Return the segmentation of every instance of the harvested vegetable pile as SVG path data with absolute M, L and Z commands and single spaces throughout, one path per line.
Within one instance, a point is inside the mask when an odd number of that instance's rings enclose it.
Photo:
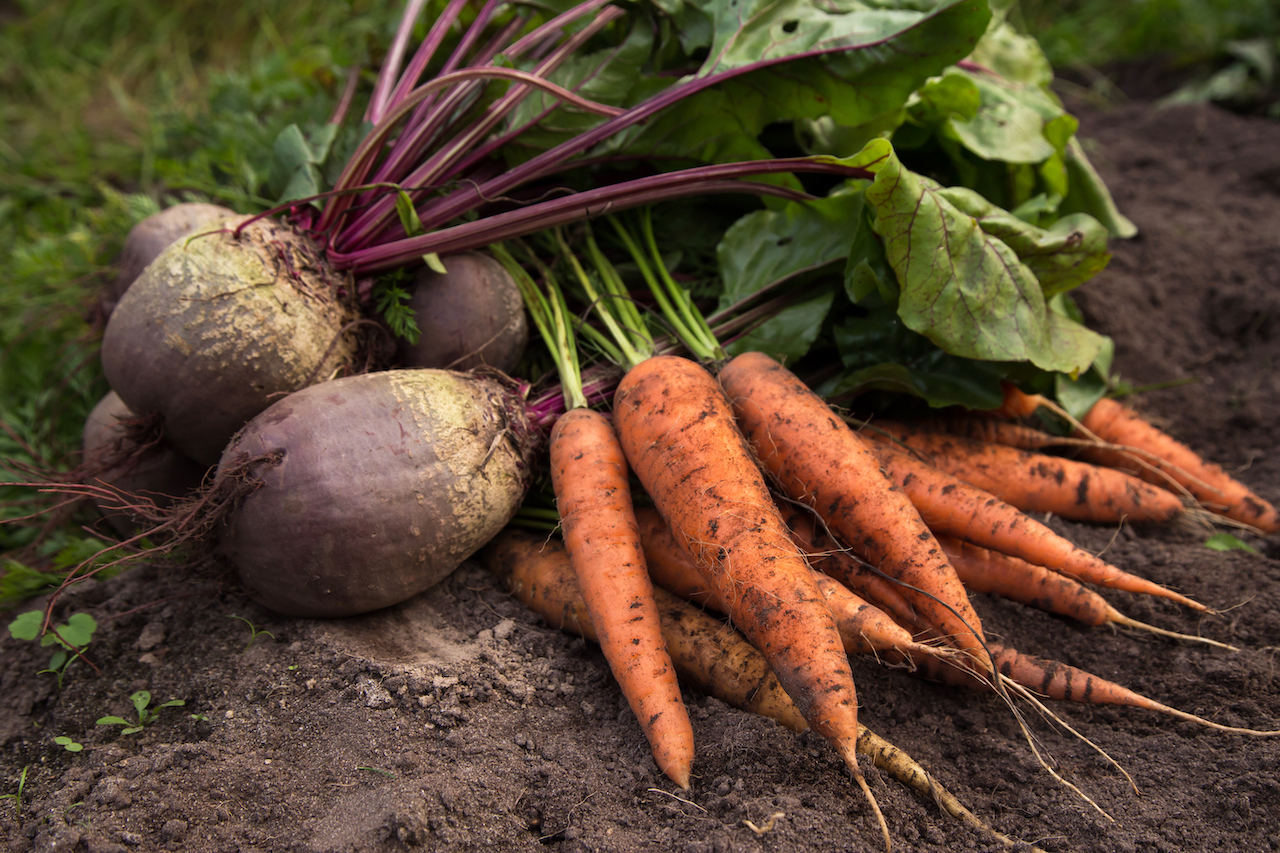
M 851 789 L 842 783 L 830 756 L 821 748 L 817 740 L 805 740 L 806 749 L 791 755 L 785 740 L 780 740 L 770 735 L 770 742 L 776 752 L 773 756 L 774 762 L 765 757 L 758 773 L 763 777 L 786 777 L 786 772 L 779 773 L 778 768 L 785 758 L 785 763 L 798 762 L 809 765 L 804 773 L 829 774 L 828 783 L 817 785 L 809 801 L 802 798 L 791 801 L 785 784 L 781 783 L 774 790 L 778 791 L 779 807 L 776 814 L 772 811 L 759 814 L 748 814 L 745 806 L 731 804 L 735 794 L 747 789 L 748 783 L 742 778 L 730 775 L 713 782 L 715 795 L 716 805 L 723 817 L 732 815 L 732 820 L 724 823 L 743 821 L 743 826 L 760 836 L 764 843 L 771 844 L 773 840 L 782 837 L 789 827 L 795 830 L 800 828 L 799 820 L 811 811 L 816 823 L 798 832 L 793 832 L 792 842 L 810 843 L 819 837 L 820 833 L 814 831 L 818 826 L 822 827 L 821 835 L 829 846 L 836 843 L 863 845 L 873 845 L 874 824 L 869 813 L 858 805 L 853 805 L 858 800 L 849 798 Z M 980 705 L 977 697 L 971 697 L 966 701 L 957 700 L 949 693 L 937 693 L 936 697 L 946 696 L 948 702 L 956 702 L 956 714 L 947 721 L 954 728 L 956 721 L 965 722 L 969 730 L 985 729 L 988 724 L 1003 735 L 999 747 L 993 751 L 1000 762 L 1008 762 L 1010 768 L 1016 765 L 1020 770 L 1007 769 L 1008 773 L 1039 794 L 1034 801 L 1036 811 L 1047 808 L 1046 803 L 1054 803 L 1056 808 L 1064 810 L 1074 815 L 1080 815 L 1081 803 L 1063 789 L 1047 784 L 1041 770 L 1028 760 L 1025 745 L 1021 743 L 1016 730 L 1006 723 L 1005 710 L 998 705 L 988 703 L 984 699 Z M 434 680 L 425 680 L 424 670 L 411 668 L 399 674 L 391 674 L 389 681 L 395 693 L 389 692 L 386 688 L 368 680 L 358 682 L 358 694 L 368 699 L 367 707 L 389 709 L 390 713 L 397 716 L 406 710 L 405 704 L 395 697 L 417 696 L 416 704 L 419 709 L 425 709 L 428 718 L 429 732 L 435 732 L 440 729 L 454 729 L 457 721 L 466 719 L 466 712 L 462 711 L 460 716 L 451 712 L 455 702 L 466 690 L 450 692 L 453 688 L 460 686 L 440 670 L 440 677 Z M 442 795 L 439 801 L 445 812 L 440 813 L 427 801 L 411 801 L 404 809 L 388 816 L 376 827 L 371 829 L 389 844 L 398 842 L 414 844 L 431 843 L 429 836 L 434 835 L 441 841 L 447 843 L 451 842 L 470 847 L 480 843 L 478 837 L 466 838 L 459 836 L 457 832 L 466 831 L 468 814 L 475 814 L 464 804 L 459 802 L 450 795 Z M 497 808 L 520 818 L 526 828 L 541 836 L 546 829 L 544 841 L 563 842 L 566 848 L 578 846 L 576 842 L 582 838 L 581 831 L 572 823 L 575 807 L 564 813 L 556 812 L 557 804 L 546 796 L 547 785 L 534 781 L 530 782 L 534 795 L 529 800 L 528 807 L 521 811 L 521 801 L 525 799 L 522 793 L 510 804 L 499 808 L 490 801 L 486 809 Z M 1095 794 L 1098 789 L 1105 789 L 1105 807 L 1114 814 L 1117 810 L 1116 798 L 1129 795 L 1122 787 L 1112 784 L 1115 780 L 1121 779 L 1112 768 L 1104 764 L 1078 744 L 1071 740 L 1058 741 L 1055 736 L 1048 736 L 1049 742 L 1054 744 L 1054 754 L 1060 758 L 1065 755 L 1070 757 L 1063 760 L 1059 770 L 1077 784 Z M 999 829 L 1019 838 L 1038 838 L 1044 846 L 1054 846 L 1052 840 L 1042 840 L 1053 831 L 1043 832 L 1039 836 L 1028 835 L 1020 825 L 1027 815 L 1020 816 L 1003 813 L 998 805 L 1001 799 L 1001 791 L 989 791 L 983 792 L 974 790 L 967 784 L 968 794 L 978 794 L 979 805 L 964 796 L 960 797 L 977 811 L 983 820 L 988 820 Z M 1003 634 L 1016 646 L 1024 650 L 1033 650 L 1071 662 L 1075 662 L 1056 650 L 1052 643 L 1035 648 L 1015 638 L 1019 630 L 1027 630 L 1021 614 L 1017 619 L 999 620 L 1001 614 L 1009 616 L 1012 611 L 1007 605 L 983 603 L 977 610 L 989 634 L 992 632 L 990 614 L 996 614 L 999 633 Z M 481 637 L 481 648 L 489 648 L 493 653 L 483 662 L 478 665 L 480 673 L 494 672 L 500 675 L 509 673 L 514 659 L 506 658 L 503 648 L 510 645 L 514 631 L 524 630 L 505 619 L 497 625 L 489 635 Z M 390 633 L 390 625 L 396 621 L 396 613 L 405 614 L 424 607 L 429 610 L 442 601 L 441 596 L 448 597 L 450 589 L 456 594 L 467 589 L 468 585 L 480 584 L 482 588 L 493 589 L 483 580 L 472 573 L 460 576 L 467 579 L 461 588 L 456 580 L 448 589 L 433 594 L 415 604 L 404 605 L 399 611 L 393 612 L 390 616 L 372 617 L 368 621 L 379 625 Z M 662 797 L 661 792 L 654 786 L 661 783 L 647 775 L 652 773 L 644 748 L 637 752 L 632 744 L 625 765 L 627 773 L 639 772 L 634 781 L 643 784 L 645 793 L 638 804 L 644 809 L 649 801 L 643 797 Z M 917 752 L 922 749 L 925 754 L 932 754 L 932 760 L 925 762 L 929 769 L 941 778 L 948 787 L 956 788 L 955 784 L 946 780 L 942 767 L 953 757 L 945 752 L 947 747 L 936 740 L 931 741 L 927 738 L 923 741 L 916 741 L 916 745 L 907 747 L 918 759 L 923 757 Z M 1162 604 L 1153 604 L 1148 600 L 1136 599 L 1132 611 L 1145 621 L 1173 624 L 1180 619 L 1185 619 L 1188 612 L 1171 606 L 1161 610 Z M 1274 717 L 1274 701 L 1261 708 L 1232 708 L 1236 713 L 1227 714 L 1230 722 L 1267 728 Z M 913 693 L 919 698 L 922 689 L 917 685 L 900 689 L 897 681 L 878 673 L 870 676 L 867 682 L 873 685 L 871 695 L 878 697 L 895 695 L 899 697 Z M 1220 650 L 1193 650 L 1161 640 L 1151 644 L 1154 654 L 1168 653 L 1177 655 L 1179 659 L 1214 660 L 1212 656 L 1226 654 Z M 1221 587 L 1205 589 L 1187 578 L 1178 578 L 1176 582 L 1168 580 L 1164 582 L 1178 587 L 1194 598 L 1209 600 L 1213 606 L 1224 607 Z M 1069 533 L 1072 539 L 1093 550 L 1099 550 L 1103 542 L 1097 540 L 1100 532 L 1106 532 L 1105 529 L 1070 525 L 1054 520 L 1053 524 Z M 1135 683 L 1143 680 L 1139 674 L 1132 674 L 1129 683 L 1139 686 L 1146 692 L 1167 700 L 1172 704 L 1179 704 L 1169 698 L 1168 685 L 1161 686 L 1156 679 L 1160 671 L 1160 667 L 1148 665 L 1140 674 L 1148 677 L 1142 686 Z M 910 844 L 915 842 L 921 837 L 920 822 L 896 820 L 891 813 L 888 820 L 895 842 Z M 326 631 L 332 631 L 334 636 L 347 635 L 345 639 L 329 640 L 332 648 L 350 648 L 360 630 L 359 623 L 344 626 L 340 625 L 329 629 L 316 627 L 297 629 L 318 632 L 309 635 L 313 638 Z M 700 757 L 694 772 L 708 772 L 700 769 L 703 762 L 709 762 L 709 767 L 727 769 L 734 760 L 733 744 L 727 741 L 718 747 L 711 745 L 712 758 Z M 342 832 L 362 832 L 349 822 L 345 825 L 333 824 L 327 829 L 320 827 L 313 846 L 322 847 L 344 844 Z M 406 776 L 412 775 L 419 764 L 411 758 L 394 764 L 395 769 L 367 764 L 353 765 L 357 771 L 373 773 L 397 779 L 397 771 Z M 506 689 L 500 685 L 511 685 L 510 675 L 505 680 L 495 677 L 487 682 L 482 675 L 479 694 L 493 696 L 495 701 L 502 702 L 508 693 L 513 699 L 521 691 L 517 688 Z M 892 786 L 886 787 L 883 781 L 877 777 L 872 779 L 876 797 L 883 802 L 893 802 L 898 810 L 911 811 L 910 800 L 902 797 L 901 792 L 893 793 Z M 466 743 L 465 727 L 449 734 L 444 740 L 443 746 L 460 748 L 462 756 L 488 754 L 487 748 L 482 747 L 477 751 L 472 751 L 475 745 Z M 884 708 L 891 705 L 900 710 L 889 716 L 908 718 L 910 714 L 902 699 L 885 699 L 883 704 L 878 704 L 876 700 L 867 698 L 866 687 L 862 687 L 862 702 L 865 711 L 879 706 L 882 714 Z M 671 808 L 689 810 L 688 814 L 698 814 L 697 793 L 708 780 L 704 778 L 693 785 L 693 803 L 679 796 L 668 801 Z M 1205 631 L 1212 636 L 1211 627 L 1217 624 L 1224 639 L 1238 640 L 1229 634 L 1242 631 L 1241 626 L 1246 621 L 1243 617 L 1228 627 L 1221 622 L 1215 623 L 1211 622 L 1205 623 Z M 524 762 L 531 766 L 539 761 L 532 753 L 542 734 L 535 728 L 532 736 L 522 734 L 516 738 L 516 744 L 530 749 L 532 761 Z M 1170 529 L 1153 534 L 1162 537 L 1172 537 L 1172 541 L 1177 541 L 1178 536 L 1187 537 L 1187 545 L 1195 545 L 1195 534 L 1186 530 Z M 1218 716 L 1220 712 L 1217 708 L 1205 708 L 1203 701 L 1198 702 L 1184 696 L 1186 700 L 1183 704 L 1190 709 L 1207 716 Z M 699 721 L 709 720 L 709 714 L 702 710 L 707 708 L 706 700 L 698 700 L 702 703 L 694 706 L 695 735 L 701 744 L 703 738 L 699 737 Z M 384 666 L 395 666 L 397 662 L 403 664 L 403 660 L 396 660 L 404 655 L 385 648 L 383 652 L 372 654 L 372 658 L 381 658 Z M 169 837 L 181 836 L 188 832 L 190 825 L 185 819 L 167 824 Z M 638 835 L 637 839 L 647 837 L 664 846 L 671 846 L 677 842 L 678 836 L 661 834 Z M 522 700 L 516 702 L 511 707 L 521 706 L 523 710 L 519 712 L 527 715 L 532 713 L 530 700 L 537 702 L 536 691 L 532 697 L 526 692 Z M 1101 632 L 1095 631 L 1086 642 L 1102 643 L 1109 638 L 1113 643 L 1118 639 L 1133 643 L 1133 639 L 1126 633 L 1119 638 L 1100 637 Z M 737 837 L 721 834 L 706 843 L 722 846 L 731 846 L 737 842 Z M 634 733 L 634 725 L 628 726 L 625 714 L 618 717 L 620 736 L 630 738 Z M 589 718 L 595 718 L 599 712 L 598 707 L 590 702 L 584 702 L 580 711 Z M 604 836 L 597 840 L 589 842 L 590 846 L 612 847 L 611 842 L 605 839 L 614 833 L 612 827 Z M 915 812 L 927 823 L 937 814 L 926 801 L 923 812 Z M 1131 564 L 1124 560 L 1123 565 L 1133 565 L 1134 570 L 1146 575 L 1158 574 L 1150 566 Z M 538 751 L 544 761 L 556 758 L 563 759 L 569 748 L 565 747 L 560 755 L 556 755 L 556 748 L 549 757 L 545 749 Z M 67 597 L 73 601 L 77 599 L 91 602 L 93 593 L 91 588 L 88 593 L 77 592 Z M 1184 728 L 1187 724 L 1161 721 L 1166 730 L 1173 729 L 1187 735 Z M 209 720 L 193 719 L 189 725 L 197 732 L 204 730 Z M 566 765 L 579 765 L 581 761 L 577 754 L 583 747 L 575 747 Z M 453 654 L 442 642 L 436 640 L 436 648 L 443 658 Z M 1111 556 L 1112 562 L 1121 562 L 1119 558 L 1126 556 L 1124 544 L 1112 550 L 1119 556 Z M 634 823 L 618 823 L 624 828 L 623 837 L 637 832 Z M 1105 675 L 1111 675 L 1105 665 L 1092 664 L 1088 668 Z M 1125 527 L 1122 532 L 1123 542 L 1136 542 L 1130 532 L 1133 528 Z M 419 633 L 413 639 L 412 643 L 424 643 L 430 646 L 432 642 Z M 153 642 L 149 639 L 145 643 L 148 652 L 156 648 L 163 639 Z M 164 658 L 151 654 L 150 659 L 158 666 L 165 666 Z M 891 721 L 882 716 L 889 729 L 897 728 L 891 723 L 911 721 L 907 719 Z M 902 741 L 893 731 L 884 730 L 884 734 L 894 741 Z M 1082 713 L 1095 719 L 1106 718 L 1097 711 Z M 251 638 L 249 647 L 244 653 L 261 655 L 261 652 L 253 652 L 254 642 Z M 1131 752 L 1122 751 L 1118 755 L 1126 764 Z M 512 846 L 511 840 L 495 842 L 497 846 L 508 847 Z M 537 778 L 551 780 L 552 773 L 538 773 Z M 925 702 L 920 708 L 929 707 L 929 702 L 936 704 L 943 700 L 936 698 Z M 752 780 L 751 785 L 766 785 L 764 778 Z M 864 667 L 860 664 L 857 668 L 861 687 Z M 693 821 L 715 819 L 707 813 Z M 557 690 L 561 695 L 574 694 L 574 690 Z M 1084 832 L 1084 827 L 1077 820 L 1075 824 L 1077 831 Z M 1023 809 L 1027 811 L 1030 801 L 1022 798 Z M 1085 826 L 1091 820 L 1097 820 L 1096 814 L 1085 818 Z M 751 836 L 743 836 L 742 843 L 751 844 Z M 1266 496 L 1265 486 L 1255 483 L 1258 489 Z M 402 647 L 402 651 L 412 653 L 411 644 Z M 1001 774 L 1006 771 L 992 767 L 990 772 Z M 689 838 L 706 837 L 705 832 L 700 835 L 688 834 Z M 1210 598 L 1208 592 L 1219 592 L 1218 598 Z M 1256 651 L 1248 650 L 1242 655 L 1257 655 Z M 757 438 L 757 453 L 764 445 Z M 963 762 L 956 762 L 953 767 L 963 769 Z M 346 785 L 345 780 L 335 780 L 335 785 Z M 785 481 L 789 474 L 779 472 L 779 476 Z M 282 699 L 280 705 L 282 711 L 286 709 L 286 702 Z M 1202 741 L 1207 735 L 1197 734 L 1196 739 Z M 625 849 L 629 844 L 619 843 L 618 849 Z M 1234 737 L 1230 735 L 1212 735 L 1216 738 Z M 464 604 L 472 598 L 467 595 L 463 595 Z M 1051 827 L 1057 825 L 1051 818 L 1047 824 Z M 929 832 L 923 832 L 923 838 L 930 840 Z M 502 689 L 494 690 L 495 679 Z M 295 651 L 302 652 L 306 646 L 299 646 Z M 93 589 L 103 588 L 103 584 L 95 584 Z M 1083 651 L 1077 650 L 1076 654 L 1087 657 Z M 974 708 L 984 709 L 975 716 Z M 106 802 L 100 796 L 94 803 Z M 351 808 L 359 810 L 358 806 L 352 801 Z M 544 637 L 542 642 L 557 642 Z M 549 815 L 553 822 L 551 826 L 547 826 Z M 616 766 L 621 767 L 623 763 L 620 757 Z M 602 689 L 608 689 L 607 682 L 601 685 Z M 503 613 L 516 613 L 510 608 Z M 263 820 L 269 820 L 271 815 L 264 815 Z M 351 836 L 348 841 L 360 842 Z M 597 759 L 592 757 L 587 759 L 588 763 Z M 741 815 L 736 814 L 735 809 L 743 811 Z M 1038 816 L 1033 813 L 1028 816 L 1033 819 Z M 530 836 L 518 836 L 528 841 Z M 477 698 L 473 690 L 470 698 Z M 1095 735 L 1090 726 L 1089 735 Z M 302 688 L 308 691 L 313 685 Z M 939 756 L 939 746 L 944 752 Z M 726 590 L 722 589 L 720 594 L 725 595 Z M 570 778 L 581 781 L 571 774 Z M 855 825 L 858 830 L 850 831 Z M 956 736 L 963 737 L 963 731 Z M 126 794 L 126 800 L 133 801 Z M 952 849 L 957 845 L 948 844 Z M 408 709 L 408 714 L 416 712 Z M 975 621 L 969 618 L 970 625 Z M 258 613 L 259 621 L 263 615 Z M 729 750 L 722 753 L 721 748 Z M 483 605 L 493 607 L 491 603 Z M 412 709 L 412 703 L 406 708 Z M 741 804 L 741 797 L 736 801 Z M 1094 823 L 1095 828 L 1101 824 Z M 896 674 L 891 678 L 898 679 Z M 1246 809 L 1249 802 L 1246 798 Z M 1235 559 L 1250 559 L 1241 557 Z M 261 643 L 267 642 L 264 638 Z

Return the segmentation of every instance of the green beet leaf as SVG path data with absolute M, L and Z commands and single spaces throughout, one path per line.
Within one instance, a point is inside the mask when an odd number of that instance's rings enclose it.
M 976 219 L 984 232 L 998 238 L 1012 249 L 1034 274 L 1047 298 L 1071 289 L 1090 279 L 1105 267 L 1111 256 L 1107 248 L 1108 230 L 1094 218 L 1085 214 L 1074 214 L 1060 219 L 1047 229 L 1037 227 L 991 203 L 975 191 L 965 188 L 941 188 L 937 193 L 962 212 Z
M 872 140 L 849 164 L 866 168 L 877 176 L 865 194 L 876 213 L 876 230 L 884 242 L 886 257 L 898 280 L 900 291 L 898 313 L 907 327 L 925 336 L 949 354 L 984 361 L 1027 361 L 1044 370 L 1076 374 L 1088 369 L 1102 347 L 1103 337 L 1049 308 L 1043 291 L 1034 273 L 1005 242 L 983 230 L 978 220 L 953 205 L 935 183 L 904 168 L 888 140 Z
M 768 287 L 797 280 L 847 258 L 853 234 L 862 218 L 863 194 L 850 188 L 820 200 L 788 203 L 778 211 L 765 210 L 749 214 L 730 226 L 716 249 L 724 288 L 719 302 L 722 309 Z M 817 336 L 834 297 L 834 288 L 785 309 L 751 333 L 725 347 L 733 354 L 756 348 L 778 359 L 794 360 L 805 354 Z

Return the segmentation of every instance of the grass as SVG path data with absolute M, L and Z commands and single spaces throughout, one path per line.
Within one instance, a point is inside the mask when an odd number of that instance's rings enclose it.
M 271 143 L 287 124 L 323 122 L 334 106 L 346 69 L 358 64 L 366 70 L 365 92 L 402 11 L 404 0 L 253 0 L 230 4 L 206 0 L 16 0 L 0 7 L 0 240 L 0 459 L 62 471 L 75 464 L 84 418 L 106 389 L 97 361 L 96 296 L 130 226 L 148 214 L 177 200 L 213 200 L 246 212 L 269 204 Z M 1019 14 L 1058 66 L 1103 63 L 1155 50 L 1193 57 L 1217 50 L 1227 40 L 1247 35 L 1278 36 L 1280 24 L 1273 0 L 1024 0 Z M 0 524 L 0 607 L 38 591 L 57 575 L 59 557 L 89 546 L 72 516 L 36 554 L 25 550 L 37 535 L 38 527 Z M 25 515 L 33 509 L 31 490 L 2 486 L 19 476 L 0 467 L 0 521 Z

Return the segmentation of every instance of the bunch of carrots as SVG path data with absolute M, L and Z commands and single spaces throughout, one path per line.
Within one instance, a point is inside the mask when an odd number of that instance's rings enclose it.
M 550 435 L 550 466 L 564 546 L 510 529 L 486 549 L 482 558 L 518 597 L 552 624 L 597 640 L 664 773 L 683 789 L 690 787 L 695 748 L 678 678 L 727 701 L 819 733 L 835 748 L 870 804 L 888 847 L 891 835 L 858 766 L 857 754 L 882 748 L 859 724 L 849 654 L 867 654 L 949 684 L 992 690 L 1039 704 L 1037 697 L 1136 706 L 1242 734 L 1280 734 L 1225 726 L 1174 709 L 1080 670 L 988 642 L 967 592 L 990 592 L 1094 625 L 1112 623 L 1187 640 L 1199 639 L 1137 622 L 1114 609 L 1091 585 L 1163 597 L 1200 611 L 1206 606 L 1082 551 L 1030 516 L 1043 512 L 1108 524 L 1128 520 L 1165 523 L 1208 511 L 1266 534 L 1280 530 L 1276 510 L 1183 447 L 1108 401 L 1099 404 L 1066 444 L 1082 456 L 1110 466 L 1038 453 L 1055 441 L 1013 421 L 1051 402 L 1010 389 L 1003 410 L 917 425 L 854 421 L 837 412 L 774 358 L 752 351 L 728 360 L 689 296 L 665 271 L 646 218 L 639 237 L 615 221 L 617 236 L 654 294 L 675 341 L 653 338 L 612 263 L 589 234 L 585 266 L 562 236 L 556 238 L 556 269 L 528 251 L 522 261 L 498 248 L 499 257 L 520 283 L 532 315 L 556 361 L 566 408 Z M 612 396 L 584 390 L 578 350 L 588 340 L 622 371 Z M 906 756 L 882 766 L 909 785 L 935 793 L 948 813 L 983 826 Z M 718 620 L 698 629 L 680 600 L 723 614 L 748 644 L 731 650 L 690 639 L 738 636 Z M 567 292 L 589 306 L 601 321 L 592 325 L 570 312 Z M 633 495 L 630 474 L 639 480 L 644 495 Z

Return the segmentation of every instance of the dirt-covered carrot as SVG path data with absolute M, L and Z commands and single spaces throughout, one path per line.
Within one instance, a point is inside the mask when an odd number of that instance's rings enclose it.
M 816 581 L 834 617 L 847 654 L 875 654 L 879 652 L 911 650 L 918 646 L 910 633 L 878 608 L 859 597 L 835 580 L 816 572 Z M 655 584 L 692 603 L 709 607 L 722 613 L 727 611 L 703 580 L 692 560 L 678 545 L 660 514 L 649 508 L 641 507 L 636 510 L 646 561 Z
M 888 846 L 888 833 L 856 761 L 857 707 L 853 676 L 836 627 L 810 568 L 789 535 L 719 384 L 707 371 L 689 360 L 672 356 L 654 356 L 625 375 L 614 395 L 614 422 L 629 463 L 682 547 L 691 555 L 709 586 L 728 608 L 732 621 L 764 655 L 808 722 L 836 748 L 877 813 Z
M 601 648 L 650 745 L 656 764 L 683 789 L 688 790 L 694 754 L 694 736 L 663 636 L 632 503 L 626 459 L 608 416 L 587 407 L 575 345 L 562 292 L 549 270 L 545 276 L 546 291 L 539 290 L 509 254 L 498 247 L 499 260 L 512 274 L 556 363 L 567 409 L 555 422 L 549 440 L 549 466 L 565 543 Z
M 1130 618 L 1117 610 L 1101 596 L 1074 580 L 1044 567 L 943 534 L 938 534 L 939 541 L 966 588 L 973 592 L 990 593 L 1094 626 L 1111 623 L 1181 640 L 1199 642 L 1238 652 L 1236 647 L 1210 639 L 1167 630 Z
M 1133 522 L 1167 523 L 1184 516 L 1184 507 L 1178 496 L 1117 470 L 1053 456 L 926 431 L 878 418 L 862 434 L 882 442 L 902 442 L 936 467 L 986 491 L 1025 512 L 1048 512 L 1073 520 L 1112 524 L 1127 520 Z
M 876 444 L 876 451 L 888 476 L 904 490 L 934 533 L 947 534 L 1001 553 L 1017 557 L 1079 581 L 1130 592 L 1168 598 L 1197 610 L 1206 610 L 1203 605 L 1153 582 L 1122 570 L 1077 547 L 1044 525 L 988 492 L 929 464 L 917 456 L 892 444 Z
M 660 587 L 655 592 L 667 645 L 681 679 L 687 684 L 734 707 L 771 718 L 787 728 L 801 733 L 809 726 L 784 690 L 764 657 L 734 629 Z M 558 629 L 595 641 L 594 631 L 562 543 L 509 527 L 481 551 L 481 561 L 516 597 Z M 909 755 L 859 723 L 857 751 L 870 757 L 877 768 L 938 805 L 944 812 L 1010 847 L 1017 843 L 983 823 Z
M 1136 458 L 1122 449 L 1086 448 L 1081 452 L 1084 457 L 1094 462 L 1127 471 L 1151 483 L 1166 486 L 1168 477 L 1189 491 L 1204 508 L 1267 533 L 1280 532 L 1280 516 L 1275 507 L 1226 473 L 1220 466 L 1206 461 L 1193 451 L 1115 400 L 1104 398 L 1096 403 L 1081 422 L 1087 429 L 1105 441 L 1123 448 L 1133 448 L 1146 453 Z
M 683 789 L 688 789 L 694 753 L 693 732 L 663 637 L 631 501 L 627 465 L 608 417 L 591 409 L 575 408 L 558 418 L 549 442 L 551 471 L 565 542 L 603 653 L 649 741 L 659 768 Z
M 793 537 L 807 556 L 812 566 L 888 614 L 899 624 L 917 634 L 935 632 L 907 600 L 893 580 L 875 571 L 866 563 L 818 529 L 809 511 L 783 513 Z
M 1026 450 L 1040 451 L 1053 448 L 1092 445 L 1098 442 L 1088 439 L 1057 436 L 1024 424 L 995 418 L 970 415 L 946 416 L 912 419 L 912 425 L 930 431 L 960 436 L 982 442 L 1005 445 Z
M 1120 705 L 1154 711 L 1225 732 L 1258 736 L 1280 736 L 1280 731 L 1258 730 L 1221 724 L 1166 705 L 1115 683 L 1070 665 L 1043 659 L 992 642 L 990 647 L 996 663 L 997 672 L 1006 678 L 1048 698 L 1079 703 Z M 918 674 L 949 685 L 984 691 L 992 689 L 988 682 L 958 665 L 953 661 L 932 656 L 921 656 L 915 659 Z
M 803 731 L 809 727 L 759 653 L 737 633 L 720 621 L 660 587 L 653 591 L 666 644 L 678 674 L 688 685 L 739 708 L 770 717 L 793 731 Z M 539 536 L 514 528 L 507 528 L 480 552 L 481 563 L 503 581 L 508 591 L 555 628 L 599 642 L 564 544 L 558 540 Z
M 905 494 L 882 474 L 877 456 L 857 434 L 797 377 L 766 354 L 748 353 L 736 357 L 720 371 L 720 381 L 734 404 L 735 413 L 757 456 L 787 496 L 812 507 L 841 539 L 866 560 L 904 585 L 902 591 L 911 604 L 955 646 L 972 654 L 979 663 L 985 658 L 981 625 L 960 582 L 922 519 Z

